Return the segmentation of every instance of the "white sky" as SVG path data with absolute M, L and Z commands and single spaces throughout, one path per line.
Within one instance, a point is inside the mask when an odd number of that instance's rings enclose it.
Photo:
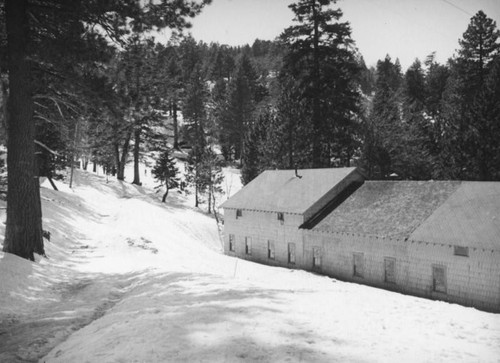
M 442 63 L 452 56 L 473 15 L 481 9 L 500 26 L 500 0 L 338 0 L 337 5 L 344 11 L 343 21 L 350 21 L 352 29 L 352 36 L 365 60 L 368 65 L 374 65 L 388 53 L 392 59 L 399 58 L 404 70 L 418 57 L 422 62 L 431 52 L 436 51 L 437 60 Z M 288 26 L 292 24 L 293 14 L 288 7 L 294 0 L 214 0 L 193 22 L 192 34 L 195 39 L 223 44 L 236 45 L 252 44 L 256 38 L 270 40 L 275 38 Z

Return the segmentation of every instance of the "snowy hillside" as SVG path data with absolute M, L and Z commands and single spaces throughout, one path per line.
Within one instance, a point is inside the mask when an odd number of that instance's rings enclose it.
M 172 191 L 165 205 L 160 202 L 160 195 L 152 192 L 152 183 L 146 179 L 142 188 L 78 170 L 73 190 L 61 183 L 57 192 L 44 185 L 42 189 L 44 228 L 51 232 L 51 241 L 46 243 L 47 257 L 33 263 L 0 252 L 0 362 L 40 361 L 45 362 L 279 362 L 283 361 L 328 362 L 421 362 L 498 362 L 500 358 L 500 316 L 457 305 L 432 301 L 339 281 L 305 272 L 264 266 L 222 255 L 220 240 L 214 218 L 194 208 L 190 198 Z M 238 175 L 229 170 L 224 188 L 230 195 L 240 188 Z M 5 221 L 5 210 L 1 209 L 1 219 Z M 4 227 L 1 223 L 0 234 L 3 239 Z

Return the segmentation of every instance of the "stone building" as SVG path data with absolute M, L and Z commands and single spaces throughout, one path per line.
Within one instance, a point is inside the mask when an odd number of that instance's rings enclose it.
M 266 171 L 223 204 L 225 219 L 225 253 L 257 262 L 313 271 L 347 281 L 351 281 L 427 298 L 449 301 L 490 311 L 500 312 L 500 182 L 422 181 L 363 181 L 362 175 L 354 168 L 300 170 Z

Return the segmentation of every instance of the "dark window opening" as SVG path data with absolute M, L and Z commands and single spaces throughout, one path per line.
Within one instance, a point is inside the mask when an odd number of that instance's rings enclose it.
M 321 248 L 319 247 L 313 247 L 313 268 L 320 268 L 321 266 Z
M 277 218 L 281 223 L 282 225 L 284 222 L 284 213 L 280 212 L 277 213 Z
M 252 242 L 251 237 L 245 237 L 245 252 L 247 255 L 251 255 L 252 253 Z
M 454 255 L 468 257 L 469 255 L 469 249 L 468 247 L 458 246 L 454 246 Z
M 395 272 L 395 268 L 396 262 L 395 258 L 386 257 L 384 260 L 384 281 L 387 283 L 396 283 Z
M 446 283 L 446 268 L 443 266 L 433 266 L 432 269 L 432 281 L 433 285 L 432 287 L 434 292 L 446 293 L 447 288 Z
M 353 256 L 353 276 L 362 278 L 364 275 L 364 257 L 363 253 L 354 253 Z
M 275 251 L 274 242 L 272 241 L 268 241 L 268 259 L 270 259 L 274 260 L 275 258 Z
M 296 260 L 295 244 L 293 243 L 288 243 L 288 263 L 291 264 L 295 264 Z

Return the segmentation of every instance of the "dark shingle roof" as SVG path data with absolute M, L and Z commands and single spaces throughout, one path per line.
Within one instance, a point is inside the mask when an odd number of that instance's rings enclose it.
M 385 237 L 400 238 L 408 238 L 419 225 L 424 221 L 458 189 L 460 182 L 448 181 L 367 181 L 343 203 L 313 228 L 314 231 L 355 233 Z

